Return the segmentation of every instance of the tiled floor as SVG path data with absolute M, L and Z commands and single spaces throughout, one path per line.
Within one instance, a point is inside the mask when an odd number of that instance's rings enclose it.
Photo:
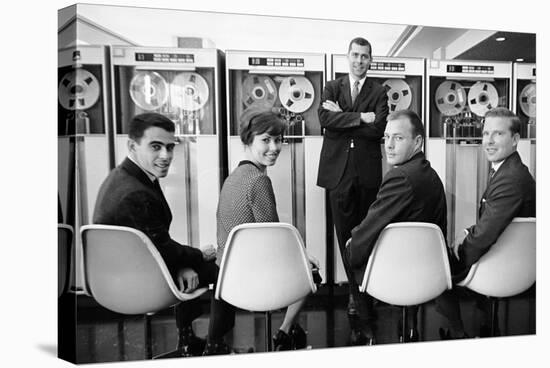
M 140 360 L 145 358 L 144 317 L 115 315 L 94 304 L 91 300 L 79 299 L 76 350 L 78 363 L 83 363 Z M 335 296 L 330 300 L 326 294 L 311 297 L 301 314 L 299 322 L 308 334 L 308 344 L 313 349 L 346 346 L 349 332 L 346 310 L 346 299 L 341 288 L 336 288 Z M 535 298 L 533 292 L 529 292 L 501 303 L 499 315 L 503 335 L 535 334 Z M 264 351 L 264 341 L 265 322 L 263 314 L 240 311 L 237 314 L 235 327 L 228 341 L 235 347 L 242 350 L 253 348 L 255 352 Z M 153 356 L 175 349 L 177 339 L 174 319 L 169 310 L 152 317 Z M 401 312 L 399 308 L 379 303 L 376 307 L 378 315 L 377 344 L 398 343 L 397 323 Z M 419 313 L 419 324 L 422 341 L 430 341 L 439 340 L 438 329 L 444 322 L 441 316 L 435 311 L 433 302 L 425 304 Z M 476 336 L 479 317 L 473 301 L 467 299 L 462 302 L 463 315 L 468 333 L 472 336 Z M 206 313 L 194 322 L 194 330 L 198 336 L 204 337 L 207 332 L 208 318 Z M 272 323 L 274 333 L 283 319 L 283 311 L 273 312 Z M 203 307 L 207 309 L 206 299 Z

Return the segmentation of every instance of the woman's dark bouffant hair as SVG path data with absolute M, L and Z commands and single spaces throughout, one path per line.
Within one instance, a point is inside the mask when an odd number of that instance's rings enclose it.
M 282 136 L 286 127 L 286 123 L 282 120 L 278 114 L 271 112 L 261 112 L 250 116 L 249 118 L 242 120 L 240 128 L 240 137 L 243 144 L 247 146 L 252 144 L 255 136 L 267 133 L 272 136 Z

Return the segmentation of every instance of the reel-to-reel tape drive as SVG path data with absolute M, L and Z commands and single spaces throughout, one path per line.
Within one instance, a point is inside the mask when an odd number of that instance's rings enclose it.
M 58 73 L 58 135 L 87 134 L 105 134 L 104 114 L 103 75 L 102 65 L 104 61 L 103 55 L 94 55 L 95 48 L 66 50 L 61 53 L 66 65 L 59 68 Z M 93 62 L 89 63 L 87 58 L 91 58 Z M 84 64 L 82 59 L 83 55 L 85 57 Z
M 317 113 L 322 87 L 323 70 L 308 70 L 306 66 L 307 54 L 303 58 L 298 55 L 283 55 L 279 57 L 273 54 L 266 53 L 264 57 L 256 55 L 252 56 L 239 52 L 228 51 L 227 56 L 230 91 L 229 96 L 232 113 L 230 117 L 230 135 L 237 135 L 239 131 L 239 126 L 243 121 L 247 121 L 250 116 L 257 112 L 270 111 L 277 113 L 286 121 L 288 127 L 285 136 L 320 135 L 320 129 Z
M 467 137 L 480 137 L 483 118 L 488 111 L 495 107 L 505 105 L 507 96 L 499 96 L 497 89 L 491 82 L 481 81 L 477 81 L 472 84 L 461 83 L 455 80 L 446 80 L 439 85 L 435 91 L 434 103 L 443 119 L 443 124 L 450 129 L 454 129 L 452 136 Z
M 267 75 L 247 75 L 242 83 L 242 101 L 243 113 L 241 120 L 245 119 L 248 115 L 258 111 L 272 111 L 277 113 L 286 120 L 290 131 L 295 124 L 303 122 L 303 113 L 310 109 L 316 97 L 316 93 L 313 85 L 308 78 L 301 76 L 277 76 L 273 78 Z M 301 132 L 294 130 L 299 134 Z
M 206 115 L 204 110 L 213 111 L 211 98 L 212 92 L 209 86 L 213 85 L 212 80 L 208 81 L 208 76 L 204 76 L 195 71 L 149 70 L 137 70 L 132 74 L 120 70 L 120 75 L 127 85 L 126 89 L 130 98 L 123 99 L 135 113 L 146 112 L 158 112 L 169 117 L 174 121 L 177 135 L 213 134 L 214 130 L 212 118 L 204 121 Z
M 195 134 L 202 134 L 202 127 L 200 121 L 204 116 L 203 109 L 208 102 L 211 94 L 207 80 L 198 73 L 193 71 L 184 71 L 173 73 L 140 70 L 135 73 L 131 80 L 128 88 L 131 99 L 136 106 L 145 111 L 156 111 L 170 116 L 176 125 L 176 135 Z M 166 81 L 169 77 L 170 82 Z
M 514 83 L 513 87 L 514 91 L 514 110 L 520 119 L 521 123 L 521 127 L 520 134 L 522 138 L 536 138 L 536 65 L 528 63 L 514 63 Z
M 430 112 L 429 117 L 430 121 L 429 134 L 430 138 L 444 138 L 472 140 L 481 138 L 484 116 L 490 110 L 498 106 L 509 107 L 510 102 L 511 74 L 511 63 L 492 63 L 430 60 L 430 66 L 428 70 L 429 81 L 428 86 Z

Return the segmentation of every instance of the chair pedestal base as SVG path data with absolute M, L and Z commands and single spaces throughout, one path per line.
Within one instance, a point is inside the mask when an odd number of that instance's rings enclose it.
M 267 352 L 272 351 L 272 331 L 271 316 L 271 312 L 266 310 L 265 315 L 265 351 Z

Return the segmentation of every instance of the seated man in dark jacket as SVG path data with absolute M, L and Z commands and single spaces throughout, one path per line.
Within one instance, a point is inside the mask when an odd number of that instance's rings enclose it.
M 179 244 L 170 237 L 169 230 L 172 219 L 172 214 L 157 179 L 167 176 L 173 156 L 176 142 L 174 131 L 174 123 L 162 115 L 155 113 L 145 113 L 134 117 L 129 125 L 128 157 L 110 173 L 101 186 L 94 211 L 93 222 L 97 224 L 117 225 L 138 229 L 147 235 L 157 248 L 176 283 L 182 292 L 191 292 L 200 286 L 206 286 L 217 281 L 218 268 L 214 262 L 216 251 L 202 251 L 193 247 Z M 191 325 L 192 321 L 201 314 L 199 299 L 194 299 L 175 306 L 176 322 L 179 332 L 178 348 L 184 356 L 200 354 L 204 350 L 204 354 L 229 353 L 229 348 L 223 342 L 223 336 L 234 326 L 234 308 L 225 302 L 212 299 L 208 343 L 204 349 L 204 341 L 194 335 Z
M 472 265 L 478 261 L 488 251 L 505 229 L 515 217 L 535 217 L 536 193 L 535 181 L 522 161 L 517 151 L 517 147 L 520 137 L 520 120 L 516 115 L 506 108 L 498 107 L 486 112 L 483 130 L 482 147 L 491 165 L 487 187 L 480 201 L 479 216 L 475 224 L 464 230 L 462 236 L 456 239 L 451 246 L 453 255 L 450 260 L 453 282 L 458 283 L 466 277 Z M 444 293 L 437 301 L 437 310 L 449 319 L 450 330 L 444 334 L 441 330 L 442 338 L 459 338 L 465 336 L 457 294 L 454 289 Z M 478 298 L 478 305 L 484 314 L 484 321 L 481 327 L 480 336 L 487 335 L 488 318 L 490 305 L 484 302 L 486 298 Z
M 366 216 L 361 223 L 352 230 L 352 236 L 347 245 L 346 252 L 346 260 L 354 271 L 358 283 L 360 284 L 371 253 L 380 233 L 388 224 L 398 222 L 426 222 L 438 225 L 445 237 L 446 231 L 446 218 L 447 212 L 444 188 L 439 177 L 426 159 L 422 149 L 425 132 L 422 122 L 415 112 L 408 110 L 400 110 L 389 115 L 384 136 L 387 161 L 392 168 L 384 177 L 375 201 L 370 207 Z M 416 317 L 417 307 L 412 307 L 409 311 L 408 325 L 411 327 L 404 339 L 410 341 L 418 340 L 418 333 L 416 329 Z

